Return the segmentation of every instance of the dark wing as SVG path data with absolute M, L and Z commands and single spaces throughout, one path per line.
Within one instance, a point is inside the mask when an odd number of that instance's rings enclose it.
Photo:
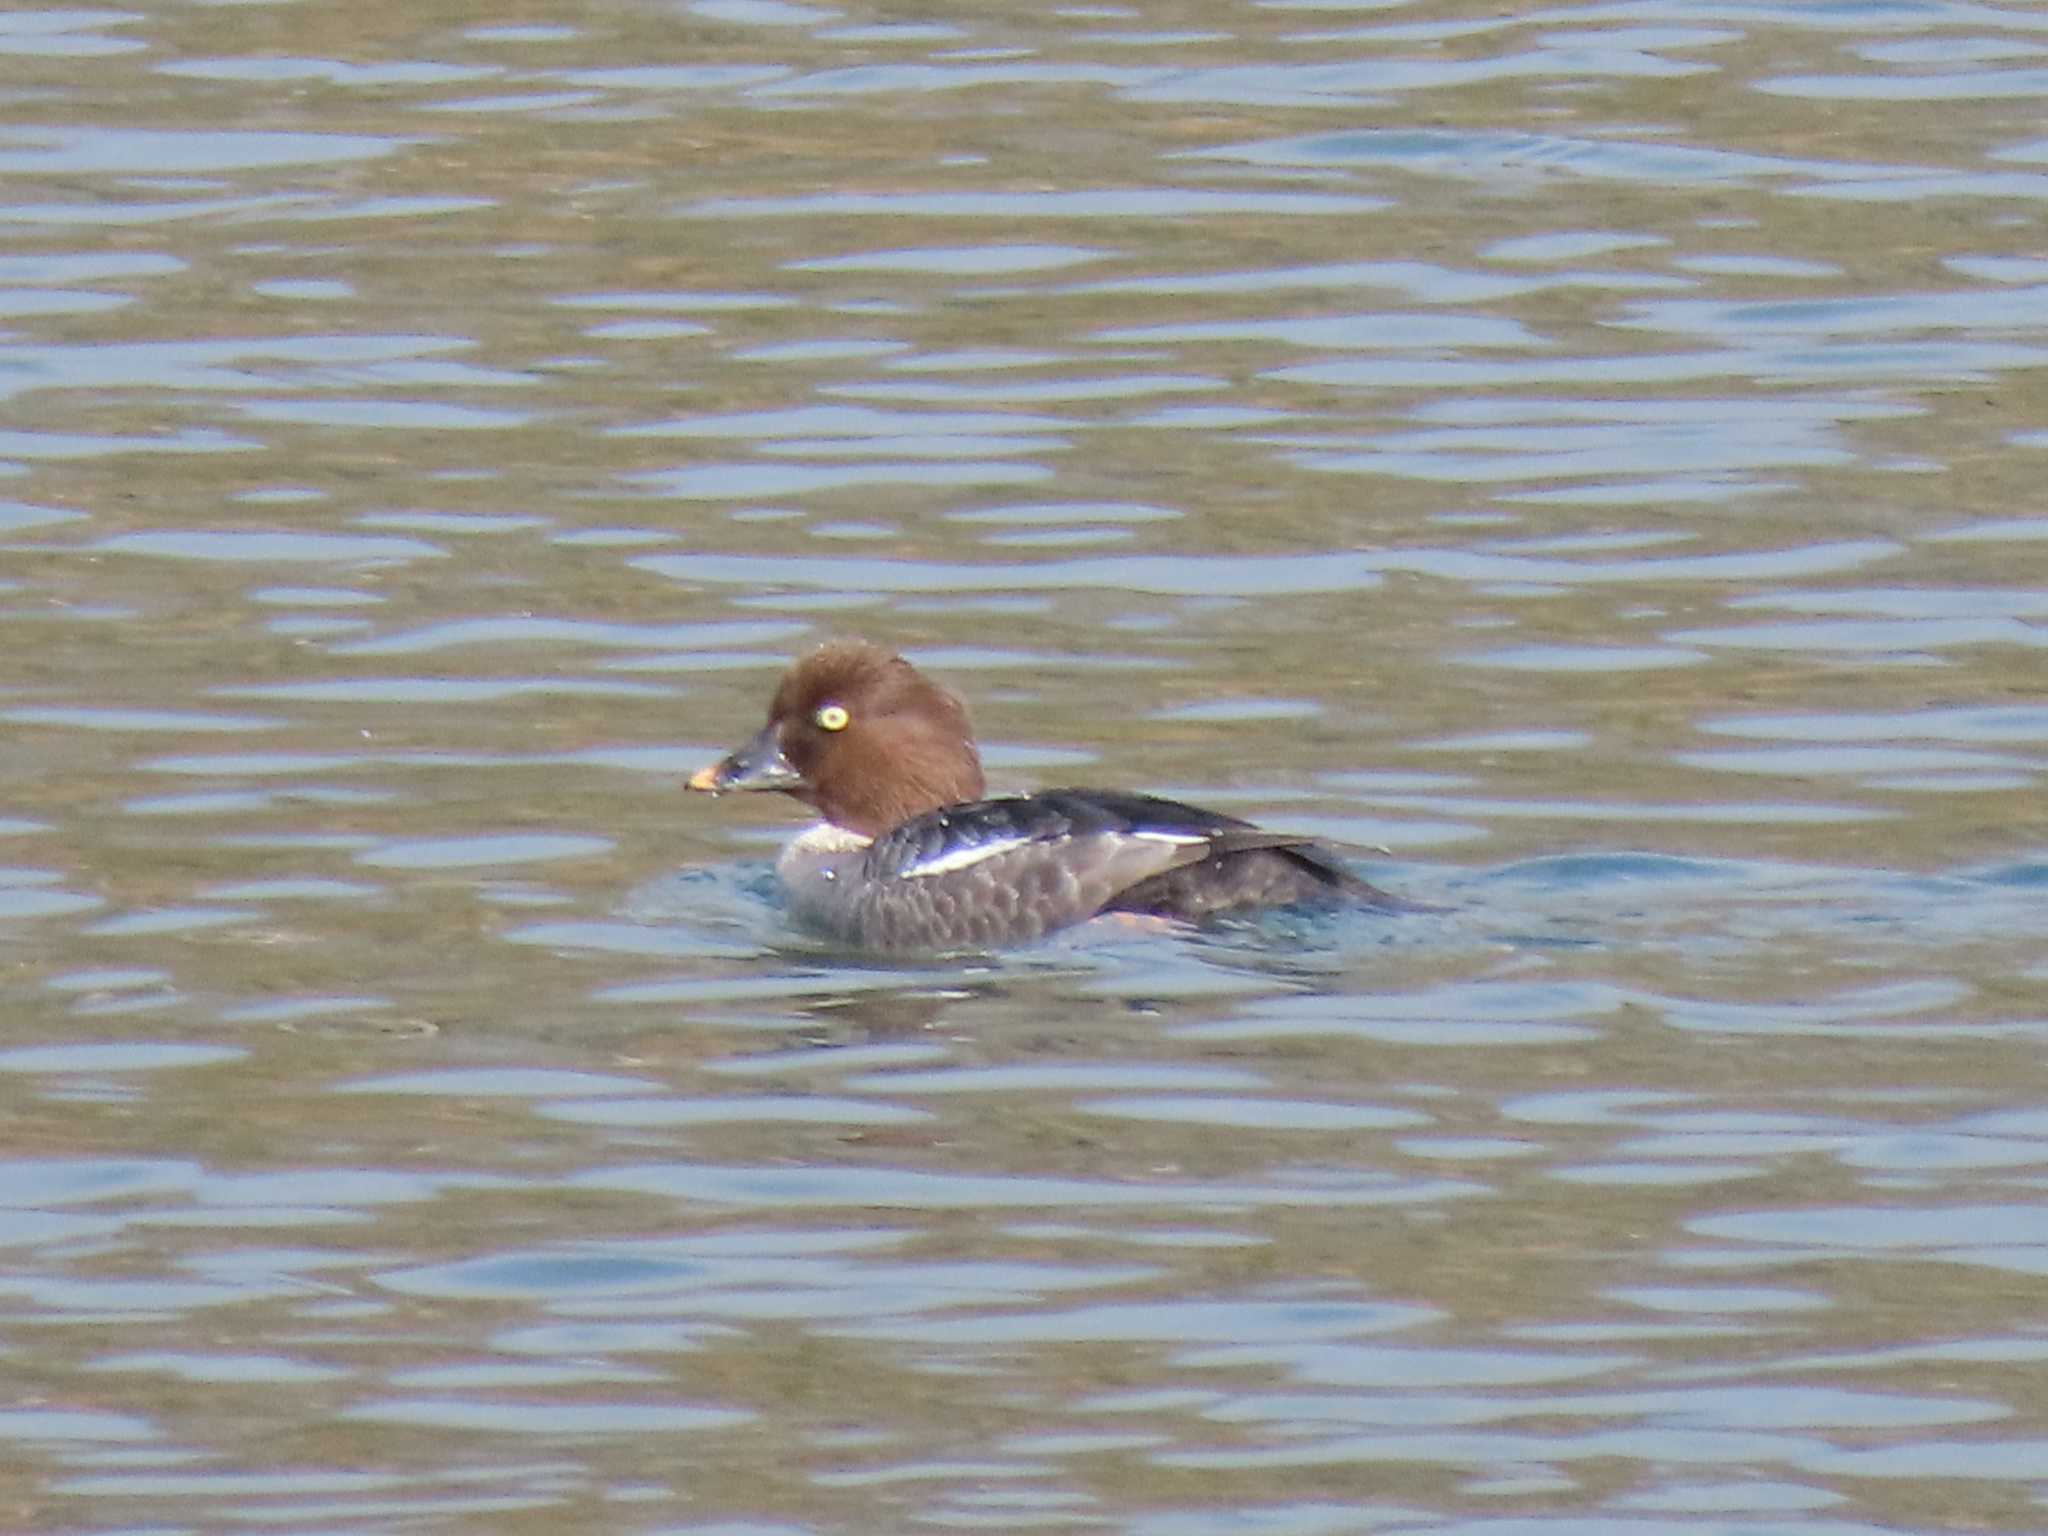
M 979 801 L 917 816 L 880 837 L 866 855 L 863 885 L 871 894 L 856 921 L 861 941 L 884 948 L 995 946 L 1026 941 L 1109 910 L 1121 893 L 1173 868 L 1209 857 L 1217 835 L 1234 834 L 1244 825 L 1146 797 L 1077 791 L 1053 791 L 1025 797 Z M 1157 809 L 1186 813 L 1198 819 L 1151 815 Z
M 1193 921 L 1226 911 L 1347 900 L 1396 910 L 1404 904 L 1351 875 L 1312 838 L 1266 831 L 1234 817 L 1158 797 L 1113 791 L 1055 790 L 1024 797 L 978 801 L 919 816 L 879 838 L 866 858 L 867 886 L 878 894 L 859 920 L 862 941 L 888 948 L 992 946 L 1022 942 L 1109 910 Z
M 1411 910 L 1412 905 L 1351 874 L 1327 847 L 1306 836 L 1271 832 L 1216 812 L 1151 796 L 1110 794 L 1102 797 L 1150 824 L 1205 835 L 1208 852 L 1128 887 L 1109 902 L 1108 910 L 1195 922 L 1220 913 L 1286 906 L 1354 903 L 1390 911 Z

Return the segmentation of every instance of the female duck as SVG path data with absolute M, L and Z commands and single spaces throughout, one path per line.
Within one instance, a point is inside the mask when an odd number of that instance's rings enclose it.
M 830 642 L 797 661 L 780 681 L 763 729 L 749 743 L 688 779 L 691 790 L 779 790 L 815 808 L 824 819 L 791 841 L 776 865 L 797 920 L 858 947 L 887 952 L 992 948 L 1024 942 L 1108 912 L 1197 921 L 1221 913 L 1296 904 L 1356 903 L 1392 911 L 1410 907 L 1343 870 L 1329 852 L 1309 838 L 1269 832 L 1228 816 L 1145 794 L 1061 788 L 1018 797 L 988 798 L 965 706 L 901 657 L 863 640 Z

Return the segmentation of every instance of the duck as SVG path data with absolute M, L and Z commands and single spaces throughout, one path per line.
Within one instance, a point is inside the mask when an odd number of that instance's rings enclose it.
M 886 953 L 993 950 L 1031 943 L 1053 932 L 1114 914 L 1185 925 L 1281 907 L 1351 905 L 1391 911 L 1416 909 L 1349 872 L 1323 844 L 1167 798 L 1118 790 L 1064 788 L 989 798 L 968 712 L 961 699 L 894 651 L 861 638 L 829 640 L 791 664 L 773 694 L 765 725 L 748 742 L 689 776 L 687 787 L 713 795 L 737 791 L 782 793 L 814 809 L 821 819 L 787 843 L 775 868 L 796 923 L 858 950 Z

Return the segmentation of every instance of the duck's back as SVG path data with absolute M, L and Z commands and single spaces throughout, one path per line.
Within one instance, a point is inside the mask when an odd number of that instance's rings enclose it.
M 784 865 L 795 914 L 812 926 L 862 947 L 896 951 L 995 947 L 1026 942 L 1108 911 L 1194 921 L 1225 912 L 1312 902 L 1349 901 L 1394 906 L 1392 898 L 1350 875 L 1311 840 L 1264 831 L 1234 818 L 1156 797 L 1112 791 L 1073 789 L 973 802 L 919 815 L 886 833 L 863 851 L 841 851 L 826 863 Z

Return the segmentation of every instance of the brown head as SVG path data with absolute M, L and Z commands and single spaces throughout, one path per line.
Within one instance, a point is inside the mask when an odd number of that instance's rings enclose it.
M 750 743 L 690 777 L 689 788 L 713 792 L 742 789 L 778 790 L 814 806 L 830 823 L 872 838 L 917 814 L 981 798 L 985 783 L 963 703 L 896 654 L 863 640 L 836 640 L 804 656 L 786 672 L 774 696 L 766 726 Z

